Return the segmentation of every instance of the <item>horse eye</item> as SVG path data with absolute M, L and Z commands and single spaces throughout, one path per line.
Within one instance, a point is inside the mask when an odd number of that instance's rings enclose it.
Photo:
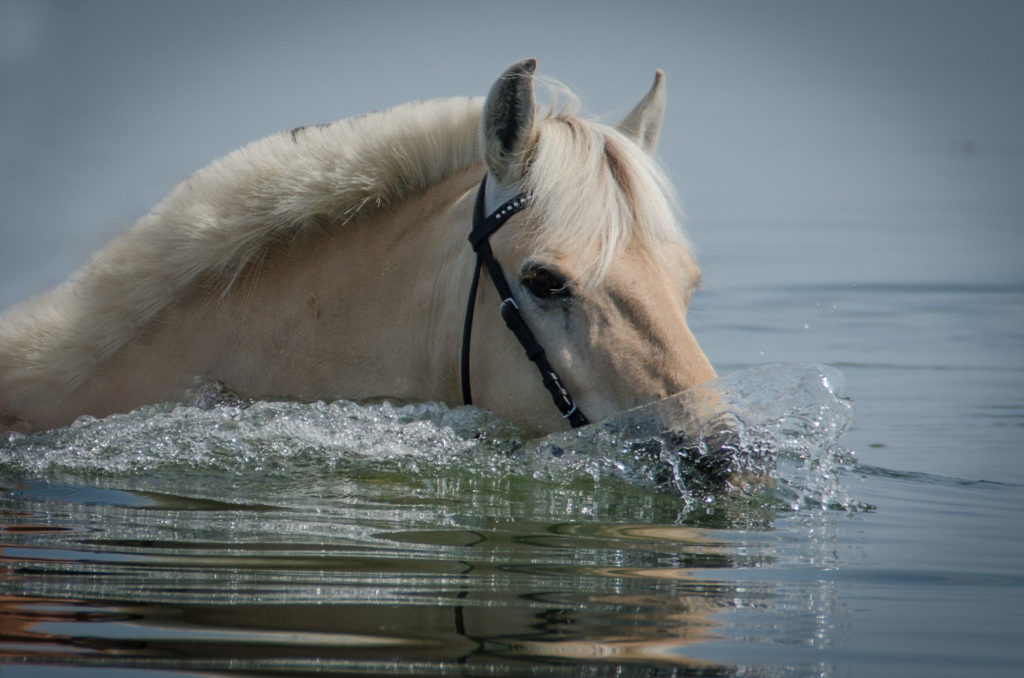
M 571 284 L 567 277 L 557 271 L 538 264 L 527 264 L 521 274 L 521 282 L 529 290 L 531 294 L 540 299 L 567 298 L 572 296 Z

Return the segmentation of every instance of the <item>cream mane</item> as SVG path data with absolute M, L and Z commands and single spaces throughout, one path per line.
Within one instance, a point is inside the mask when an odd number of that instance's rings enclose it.
M 243 147 L 193 174 L 123 235 L 114 240 L 60 287 L 0 316 L 0 385 L 50 383 L 67 390 L 83 383 L 98 362 L 111 356 L 166 307 L 201 288 L 207 294 L 223 294 L 242 272 L 307 226 L 338 225 L 392 207 L 465 169 L 481 163 L 479 131 L 483 99 L 461 98 L 407 104 L 387 111 L 276 134 Z M 569 96 L 569 103 L 537 120 L 537 141 L 525 180 L 535 195 L 529 236 L 534 251 L 571 250 L 589 255 L 588 276 L 597 278 L 625 245 L 639 237 L 655 250 L 665 240 L 687 242 L 675 218 L 671 188 L 654 160 L 615 129 L 577 118 L 575 98 Z
M 34 383 L 43 375 L 53 375 L 56 387 L 72 389 L 86 379 L 95 363 L 113 355 L 138 330 L 200 282 L 220 294 L 250 265 L 275 245 L 287 241 L 305 226 L 327 220 L 342 222 L 389 207 L 480 161 L 478 131 L 483 99 L 464 98 L 411 103 L 381 112 L 276 134 L 252 143 L 208 165 L 177 186 L 163 201 L 97 254 L 65 283 L 43 296 L 0 315 L 0 384 Z
M 522 234 L 535 254 L 547 252 L 576 252 L 582 266 L 579 283 L 585 286 L 599 282 L 612 262 L 629 243 L 637 241 L 656 256 L 663 251 L 666 243 L 680 244 L 692 253 L 693 249 L 680 223 L 680 212 L 671 184 L 655 159 L 616 129 L 578 117 L 579 103 L 570 91 L 557 92 L 551 111 L 536 122 L 537 141 L 529 159 L 525 180 L 534 197 L 530 212 L 532 228 Z M 558 99 L 566 101 L 557 107 Z

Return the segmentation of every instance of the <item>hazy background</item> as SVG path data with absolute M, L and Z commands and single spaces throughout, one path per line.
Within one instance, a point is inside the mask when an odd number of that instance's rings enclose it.
M 677 184 L 702 258 L 708 290 L 776 281 L 839 283 L 1024 281 L 1024 2 L 332 2 L 102 1 L 0 0 L 0 309 L 60 282 L 113 235 L 132 223 L 193 170 L 253 139 L 300 125 L 328 121 L 422 98 L 483 94 L 510 61 L 537 56 L 541 73 L 563 80 L 583 96 L 588 112 L 615 121 L 645 93 L 656 67 L 668 73 L 669 107 L 660 154 Z

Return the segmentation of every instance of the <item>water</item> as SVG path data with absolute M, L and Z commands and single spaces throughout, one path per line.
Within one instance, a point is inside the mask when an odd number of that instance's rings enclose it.
M 436 405 L 255 403 L 246 408 L 158 405 L 105 420 L 82 420 L 71 428 L 0 443 L 4 671 L 18 675 L 81 675 L 118 666 L 144 676 L 182 672 L 474 675 L 961 675 L 964 671 L 1013 676 L 1019 666 L 1021 477 L 1003 442 L 1024 420 L 1020 400 L 981 399 L 963 417 L 977 420 L 972 432 L 937 422 L 935 403 L 955 391 L 964 402 L 1000 382 L 1011 388 L 1021 368 L 886 365 L 886 361 L 832 366 L 790 363 L 739 368 L 713 385 L 741 437 L 733 442 L 747 468 L 771 475 L 773 482 L 716 484 L 678 464 L 679 438 L 664 434 L 674 423 L 691 433 L 713 422 L 688 420 L 684 406 L 707 393 L 701 389 L 585 429 L 534 441 L 480 410 Z M 885 391 L 907 385 L 907 370 L 928 392 L 883 416 L 903 394 L 849 400 L 843 378 Z M 969 439 L 982 448 L 977 465 L 961 464 L 943 451 Z M 886 289 L 867 295 L 969 296 L 972 290 Z M 866 293 L 828 292 L 847 309 Z M 1024 292 L 1012 289 L 1000 292 L 1019 302 Z
M 433 405 L 255 403 L 246 408 L 161 405 L 32 437 L 11 436 L 0 450 L 4 527 L 3 557 L 8 656 L 31 662 L 212 671 L 383 671 L 400 665 L 402 672 L 522 673 L 593 674 L 646 672 L 650 666 L 730 673 L 729 666 L 691 656 L 687 646 L 718 636 L 721 613 L 762 606 L 770 589 L 719 572 L 774 566 L 774 523 L 806 513 L 823 528 L 837 516 L 866 509 L 832 478 L 853 461 L 837 442 L 853 416 L 837 370 L 815 365 L 776 365 L 742 371 L 716 383 L 579 431 L 532 442 L 481 410 Z M 737 428 L 735 473 L 758 473 L 775 479 L 716 484 L 679 461 L 679 435 L 667 436 L 672 418 L 687 420 L 687 406 L 713 390 Z
M 805 224 L 731 225 L 709 230 L 703 249 L 708 280 L 691 313 L 695 332 L 719 370 L 723 404 L 695 420 L 684 405 L 708 400 L 704 389 L 574 432 L 533 441 L 483 411 L 427 404 L 267 403 L 209 409 L 162 405 L 41 435 L 0 440 L 0 647 L 5 675 L 103 675 L 113 667 L 141 676 L 197 672 L 468 675 L 1017 676 L 1024 662 L 1019 640 L 1024 624 L 1024 476 L 1020 440 L 1024 425 L 1024 282 L 990 269 L 988 280 L 931 282 L 916 268 L 835 272 L 856 253 L 838 232 L 808 254 Z M 737 464 L 724 484 L 681 463 L 701 459 L 693 435 L 712 434 L 723 420 L 740 430 Z M 951 252 L 955 228 L 912 220 L 900 224 L 902 238 Z M 733 234 L 764 259 L 736 255 Z M 858 232 L 879 237 L 887 227 L 867 221 Z
M 828 276 L 829 260 L 851 255 L 832 238 L 813 254 L 817 272 L 802 266 L 805 226 L 747 232 L 744 247 L 768 256 L 731 263 L 743 276 L 721 275 L 734 243 L 711 239 L 705 247 L 709 281 L 695 302 L 692 325 L 723 377 L 714 384 L 577 431 L 533 440 L 481 410 L 434 405 L 262 402 L 209 409 L 164 404 L 35 436 L 0 439 L 0 655 L 5 675 L 104 675 L 113 668 L 146 677 L 194 672 L 237 674 L 885 676 L 1017 676 L 1024 662 L 1019 640 L 1024 624 L 1024 472 L 1019 441 L 1024 425 L 1024 284 L 1012 279 L 940 283 L 904 278 L 842 282 Z M 698 443 L 725 421 L 737 432 L 735 464 L 717 479 L 690 467 L 715 450 Z M 933 224 L 906 222 L 902 233 L 913 232 L 936 248 Z M 686 406 L 706 402 L 711 390 L 723 399 L 709 410 Z
M 383 108 L 416 98 L 486 92 L 497 72 L 515 59 L 537 55 L 542 73 L 569 81 L 595 112 L 626 112 L 658 66 L 669 74 L 670 103 L 659 151 L 681 191 L 705 275 L 690 315 L 695 334 L 724 379 L 741 454 L 730 485 L 687 470 L 703 449 L 672 428 L 712 432 L 722 419 L 691 421 L 669 403 L 573 434 L 532 441 L 481 411 L 433 406 L 268 403 L 210 410 L 161 406 L 32 438 L 0 439 L 0 671 L 6 676 L 294 675 L 303 673 L 425 675 L 1020 676 L 1024 671 L 1024 395 L 1024 232 L 1021 3 L 742 3 L 652 3 L 643 11 L 618 3 L 527 3 L 516 12 L 483 3 L 432 3 L 398 12 L 386 3 L 252 3 L 0 2 L 0 78 L 6 87 L 0 138 L 0 307 L 57 283 L 198 166 L 269 132 Z

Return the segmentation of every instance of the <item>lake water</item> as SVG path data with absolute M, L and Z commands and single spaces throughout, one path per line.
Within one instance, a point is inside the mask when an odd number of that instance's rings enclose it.
M 715 367 L 737 430 L 738 468 L 775 481 L 724 489 L 681 463 L 702 451 L 674 434 L 691 393 L 577 433 L 530 441 L 484 412 L 427 405 L 261 403 L 208 410 L 161 405 L 32 437 L 0 437 L 0 676 L 145 677 L 193 675 L 725 676 L 1008 677 L 1024 676 L 1024 133 L 1021 125 L 1024 16 L 1021 2 L 525 2 L 512 10 L 496 3 L 178 2 L 0 0 L 0 309 L 55 284 L 197 167 L 265 134 L 430 97 L 485 93 L 506 65 L 529 55 L 585 98 L 585 110 L 617 120 L 643 94 L 656 67 L 668 73 L 669 108 L 659 150 L 689 214 L 706 281 L 691 310 L 691 326 Z
M 575 433 L 532 442 L 484 412 L 431 405 L 257 403 L 246 409 L 158 406 L 37 436 L 0 438 L 0 649 L 4 676 L 47 675 L 176 675 L 187 671 L 224 674 L 744 676 L 1018 676 L 1024 664 L 1024 474 L 1019 443 L 1024 430 L 1024 281 L 997 274 L 936 283 L 919 274 L 926 266 L 843 269 L 857 252 L 892 258 L 889 224 L 866 222 L 850 246 L 848 229 L 834 229 L 812 241 L 808 224 L 717 224 L 703 249 L 708 281 L 692 309 L 695 331 L 723 376 L 719 384 L 744 427 L 739 445 L 756 466 L 770 450 L 774 486 L 724 490 L 685 470 L 668 438 L 655 440 L 624 417 Z M 957 229 L 902 223 L 899 238 L 950 248 Z M 997 219 L 982 234 L 1009 227 Z

